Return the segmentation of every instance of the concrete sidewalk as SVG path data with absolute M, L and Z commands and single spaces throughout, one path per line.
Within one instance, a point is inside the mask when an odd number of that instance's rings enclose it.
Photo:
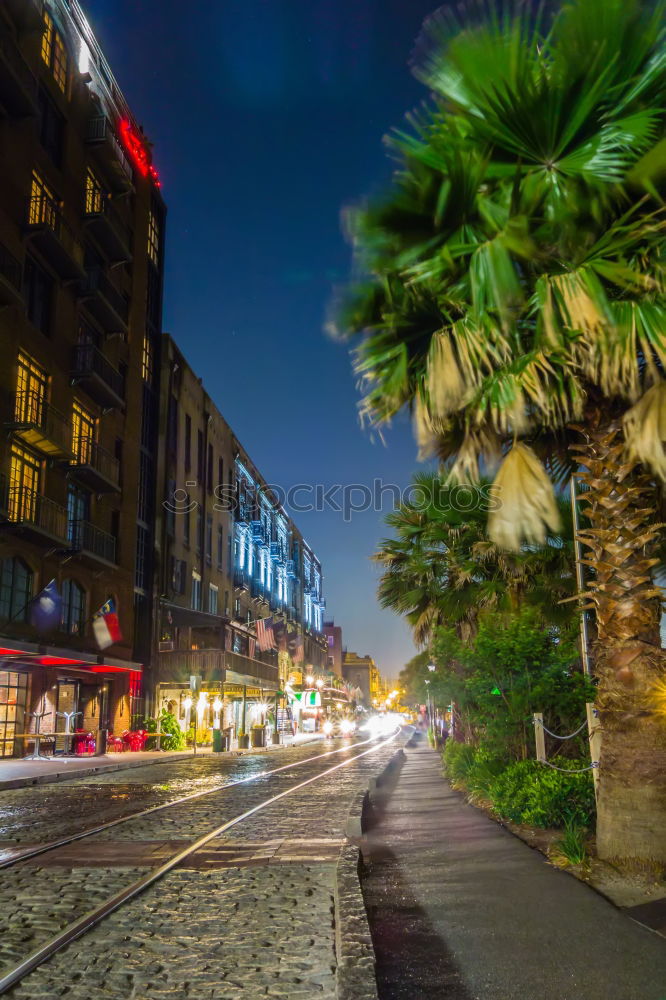
M 474 807 L 467 805 L 442 777 L 440 757 L 421 740 L 415 747 L 405 749 L 406 759 L 393 790 L 366 837 L 363 888 L 377 956 L 377 977 L 380 1000 L 649 1000 L 666 1000 L 666 940 L 640 925 L 575 878 L 548 865 L 544 858 Z
M 47 760 L 4 759 L 0 763 L 0 791 L 87 777 L 98 773 L 123 770 L 171 761 L 212 755 L 211 747 L 198 748 L 195 756 L 191 748 L 181 751 L 152 751 L 111 753 L 104 756 L 93 756 L 51 757 Z M 221 758 L 231 755 L 236 756 L 269 752 L 300 745 L 321 739 L 319 734 L 311 737 L 301 737 L 280 744 L 244 750 L 232 749 L 219 754 Z

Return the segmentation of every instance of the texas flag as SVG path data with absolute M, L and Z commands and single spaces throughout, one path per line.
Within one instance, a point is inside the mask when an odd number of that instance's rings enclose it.
M 123 636 L 120 627 L 115 602 L 110 598 L 99 610 L 95 615 L 92 623 L 94 635 L 97 643 L 100 649 L 104 649 L 122 640 Z

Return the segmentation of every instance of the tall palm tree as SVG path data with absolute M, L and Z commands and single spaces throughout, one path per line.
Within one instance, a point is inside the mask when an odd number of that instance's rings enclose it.
M 381 605 L 404 615 L 411 626 L 417 645 L 425 645 L 430 641 L 434 628 L 441 625 L 454 627 L 460 639 L 467 642 L 475 633 L 480 616 L 490 610 L 514 612 L 524 605 L 536 608 L 545 623 L 561 626 L 571 623 L 572 605 L 559 603 L 575 594 L 575 583 L 571 521 L 566 503 L 559 504 L 565 530 L 561 535 L 548 537 L 542 545 L 525 545 L 519 552 L 508 552 L 489 539 L 486 532 L 486 506 L 482 498 L 488 491 L 469 494 L 470 502 L 458 503 L 459 490 L 447 486 L 438 475 L 423 473 L 414 476 L 411 493 L 413 498 L 404 502 L 386 517 L 385 522 L 394 531 L 394 537 L 383 540 L 373 558 L 384 568 L 377 591 Z
M 666 306 L 664 288 L 666 62 L 663 0 L 565 0 L 547 21 L 507 2 L 499 13 L 489 0 L 478 0 L 479 18 L 462 26 L 443 15 L 427 25 L 417 53 L 416 72 L 435 94 L 434 105 L 411 119 L 411 127 L 389 141 L 399 164 L 389 196 L 348 213 L 349 229 L 368 280 L 355 285 L 341 311 L 340 324 L 348 334 L 362 334 L 355 364 L 364 384 L 362 411 L 372 423 L 384 423 L 405 406 L 412 407 L 421 453 L 438 453 L 454 481 L 473 480 L 498 461 L 502 508 L 490 517 L 490 537 L 509 548 L 540 539 L 558 523 L 550 479 L 578 473 L 587 486 L 584 496 L 590 526 L 580 534 L 593 572 L 588 594 L 596 615 L 599 640 L 595 661 L 603 736 L 597 839 L 600 856 L 633 864 L 666 863 L 666 723 L 653 692 L 665 677 L 659 634 L 661 595 L 652 578 L 659 527 L 656 516 L 657 484 L 666 479 Z

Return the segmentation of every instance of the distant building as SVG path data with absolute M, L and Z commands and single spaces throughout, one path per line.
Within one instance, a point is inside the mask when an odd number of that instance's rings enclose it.
M 369 709 L 373 706 L 373 703 L 380 700 L 382 689 L 382 683 L 380 673 L 373 658 L 369 655 L 361 656 L 353 652 L 346 652 L 344 656 L 342 666 L 342 678 L 352 686 L 360 689 L 362 693 L 364 706 Z
M 343 674 L 342 669 L 343 661 L 342 627 L 335 625 L 334 621 L 324 622 L 324 634 L 327 640 L 327 664 L 329 669 L 339 677 L 342 678 Z

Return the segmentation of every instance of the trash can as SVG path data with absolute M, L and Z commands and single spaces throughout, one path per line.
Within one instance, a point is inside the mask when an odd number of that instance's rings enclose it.
M 95 754 L 97 756 L 103 756 L 107 754 L 108 730 L 106 729 L 101 729 L 97 731 Z
M 217 753 L 225 751 L 227 747 L 226 737 L 222 730 L 215 728 L 217 729 L 213 729 L 213 752 Z

